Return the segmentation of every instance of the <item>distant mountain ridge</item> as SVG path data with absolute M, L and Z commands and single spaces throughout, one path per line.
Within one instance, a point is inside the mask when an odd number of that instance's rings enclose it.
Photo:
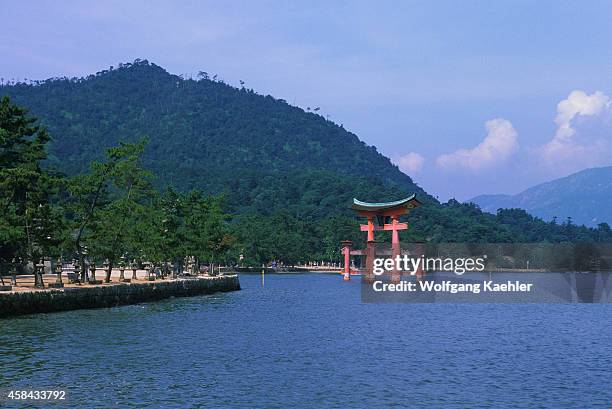
M 478 196 L 468 201 L 477 204 L 483 211 L 494 213 L 500 208 L 519 208 L 546 220 L 551 220 L 556 217 L 560 222 L 564 221 L 567 217 L 571 217 L 574 223 L 595 226 L 604 222 L 612 225 L 612 166 L 586 169 L 565 177 L 537 185 L 515 195 L 507 195 L 499 194 Z

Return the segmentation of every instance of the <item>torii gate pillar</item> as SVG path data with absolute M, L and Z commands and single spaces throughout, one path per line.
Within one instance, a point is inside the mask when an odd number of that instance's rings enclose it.
M 350 254 L 352 245 L 352 241 L 348 240 L 341 242 L 342 246 L 342 250 L 344 257 L 344 263 L 343 276 L 344 281 L 349 281 L 350 279 Z
M 396 257 L 401 255 L 401 252 L 399 236 L 399 230 L 408 229 L 408 224 L 399 223 L 399 216 L 392 216 L 392 224 L 391 222 L 392 230 L 392 258 L 396 260 Z M 399 282 L 401 279 L 401 272 L 396 269 L 392 270 L 392 282 Z M 404 227 L 399 225 L 406 225 Z

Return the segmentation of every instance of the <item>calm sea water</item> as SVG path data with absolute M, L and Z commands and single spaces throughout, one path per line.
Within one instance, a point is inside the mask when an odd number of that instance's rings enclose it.
M 435 304 L 361 304 L 359 279 L 346 284 L 336 275 L 309 274 L 305 275 L 266 275 L 264 285 L 260 275 L 241 275 L 241 292 L 180 299 L 109 309 L 76 311 L 0 320 L 0 389 L 66 389 L 68 396 L 66 407 L 151 407 L 170 408 L 225 407 L 308 408 L 312 407 L 363 408 L 393 407 L 452 408 L 495 407 L 608 408 L 612 407 L 612 307 L 608 304 L 555 305 Z

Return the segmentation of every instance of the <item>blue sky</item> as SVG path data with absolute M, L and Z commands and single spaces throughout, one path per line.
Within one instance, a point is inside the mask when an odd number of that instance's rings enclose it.
M 247 86 L 303 107 L 321 106 L 321 111 L 391 158 L 428 191 L 444 200 L 452 196 L 462 200 L 484 193 L 515 193 L 532 185 L 588 167 L 612 165 L 612 115 L 608 95 L 612 95 L 611 2 L 515 1 L 280 2 L 100 1 L 34 1 L 29 3 L 0 0 L 3 28 L 0 32 L 0 77 L 39 79 L 64 75 L 84 75 L 143 57 L 175 73 L 214 72 L 232 85 L 243 79 Z

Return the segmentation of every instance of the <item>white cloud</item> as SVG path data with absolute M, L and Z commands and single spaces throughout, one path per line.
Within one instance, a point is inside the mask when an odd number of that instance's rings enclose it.
M 413 152 L 409 153 L 394 160 L 399 168 L 405 173 L 409 174 L 414 173 L 418 173 L 422 168 L 426 159 L 420 154 Z
M 606 141 L 598 140 L 590 142 L 577 140 L 573 120 L 578 116 L 597 116 L 610 108 L 610 98 L 599 90 L 588 96 L 584 91 L 576 90 L 570 93 L 567 98 L 559 102 L 557 106 L 557 114 L 555 121 L 558 127 L 554 138 L 540 148 L 540 154 L 545 165 L 556 167 L 563 160 L 571 158 L 573 163 L 577 166 L 592 165 L 593 160 L 604 147 Z
M 571 138 L 576 131 L 571 127 L 571 120 L 577 115 L 590 116 L 597 115 L 603 111 L 609 104 L 609 97 L 604 94 L 599 90 L 588 96 L 584 91 L 576 90 L 571 92 L 567 98 L 558 103 L 557 108 L 557 116 L 554 122 L 559 126 L 554 138 L 562 140 Z
M 517 151 L 519 146 L 517 137 L 518 135 L 511 122 L 502 118 L 496 118 L 486 122 L 485 127 L 487 131 L 487 135 L 481 143 L 472 149 L 461 149 L 449 154 L 445 154 L 441 155 L 437 158 L 436 162 L 439 167 L 444 169 L 465 168 L 475 171 L 492 166 L 505 160 Z

